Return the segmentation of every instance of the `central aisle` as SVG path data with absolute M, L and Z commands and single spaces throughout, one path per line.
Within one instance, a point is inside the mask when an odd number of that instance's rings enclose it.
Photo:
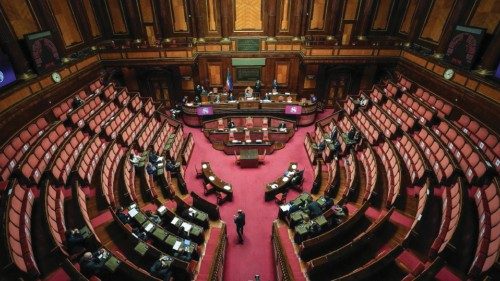
M 271 155 L 267 155 L 265 164 L 255 168 L 243 169 L 236 165 L 234 155 L 225 155 L 224 152 L 213 149 L 211 144 L 203 134 L 200 128 L 191 128 L 184 126 L 185 134 L 192 133 L 195 140 L 193 153 L 186 171 L 186 180 L 188 189 L 194 191 L 203 197 L 203 180 L 196 178 L 195 166 L 200 170 L 202 161 L 209 161 L 214 172 L 224 180 L 233 185 L 233 201 L 224 203 L 220 208 L 221 218 L 227 223 L 228 243 L 224 268 L 224 280 L 233 281 L 244 281 L 253 280 L 255 274 L 259 274 L 262 281 L 269 281 L 274 280 L 274 264 L 272 252 L 271 235 L 272 222 L 277 218 L 278 206 L 274 201 L 264 202 L 264 195 L 265 185 L 278 177 L 288 168 L 289 162 L 299 162 L 299 169 L 305 169 L 304 187 L 306 191 L 310 190 L 313 180 L 313 171 L 304 148 L 304 140 L 306 132 L 313 132 L 313 125 L 299 129 L 283 149 L 277 150 Z M 246 214 L 246 224 L 244 230 L 245 241 L 243 245 L 237 244 L 237 236 L 233 218 L 238 209 L 242 209 Z M 288 195 L 288 199 L 295 197 L 298 193 L 292 190 Z M 207 199 L 211 202 L 215 202 L 215 195 L 208 195 Z

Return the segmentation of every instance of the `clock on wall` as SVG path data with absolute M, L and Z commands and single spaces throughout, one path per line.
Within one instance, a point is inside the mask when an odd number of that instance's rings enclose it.
M 443 76 L 446 80 L 450 80 L 454 75 L 454 70 L 452 69 L 446 69 L 444 73 L 443 72 Z
M 57 72 L 53 72 L 51 75 L 53 81 L 57 83 L 59 83 L 62 79 L 61 75 Z

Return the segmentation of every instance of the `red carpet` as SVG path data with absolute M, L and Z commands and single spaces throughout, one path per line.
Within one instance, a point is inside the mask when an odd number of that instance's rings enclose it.
M 220 207 L 221 217 L 228 225 L 228 245 L 224 273 L 224 280 L 252 280 L 256 274 L 260 275 L 262 281 L 274 280 L 274 263 L 272 254 L 271 235 L 272 221 L 276 219 L 279 207 L 272 201 L 265 203 L 264 198 L 265 185 L 280 176 L 287 168 L 290 161 L 299 162 L 299 169 L 305 169 L 304 175 L 305 179 L 304 186 L 306 191 L 310 190 L 313 180 L 313 171 L 304 148 L 304 140 L 306 132 L 313 132 L 313 126 L 299 129 L 284 148 L 266 156 L 266 163 L 257 168 L 249 169 L 242 169 L 234 163 L 234 155 L 226 155 L 222 152 L 213 149 L 211 144 L 199 128 L 190 128 L 185 126 L 185 133 L 192 133 L 195 140 L 194 150 L 186 172 L 186 181 L 189 190 L 194 190 L 198 195 L 203 195 L 202 180 L 196 178 L 195 165 L 200 169 L 201 161 L 209 161 L 214 172 L 220 177 L 233 185 L 234 198 L 232 202 L 227 202 Z M 246 214 L 246 224 L 244 230 L 244 236 L 245 240 L 243 245 L 237 244 L 237 236 L 232 216 L 241 208 Z M 288 195 L 291 199 L 299 194 L 292 190 Z M 214 195 L 206 197 L 214 203 Z M 327 111 L 323 116 L 332 113 Z

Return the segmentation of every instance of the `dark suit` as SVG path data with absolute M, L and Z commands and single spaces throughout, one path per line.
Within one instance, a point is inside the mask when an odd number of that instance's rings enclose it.
M 99 273 L 103 267 L 106 261 L 102 260 L 101 260 L 97 257 L 97 253 L 94 253 L 92 258 L 88 259 L 82 258 L 79 263 L 80 265 L 80 271 L 84 276 L 88 277 L 93 276 Z
M 243 230 L 245 223 L 245 214 L 242 212 L 238 212 L 238 213 L 234 219 L 234 221 L 236 225 L 239 242 L 242 243 L 243 241 Z
M 172 274 L 170 269 L 166 264 L 165 266 L 159 258 L 151 267 L 150 269 L 150 273 L 154 276 L 163 280 L 166 281 L 170 280 Z
M 68 248 L 70 252 L 72 252 L 78 247 L 85 247 L 85 238 L 79 233 L 72 233 L 70 230 L 66 235 L 66 240 L 65 240 L 67 248 Z

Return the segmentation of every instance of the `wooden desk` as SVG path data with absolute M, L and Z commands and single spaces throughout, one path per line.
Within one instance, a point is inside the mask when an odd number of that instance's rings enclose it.
M 265 201 L 269 201 L 273 199 L 277 194 L 285 192 L 290 186 L 290 182 L 292 178 L 292 177 L 298 170 L 298 164 L 292 161 L 289 165 L 287 172 L 286 170 L 286 175 L 284 174 L 280 177 L 274 181 L 266 185 L 265 197 Z
M 240 150 L 240 166 L 243 168 L 251 168 L 258 167 L 259 163 L 259 158 L 258 160 L 259 155 L 257 149 L 242 149 L 244 150 Z
M 202 170 L 205 182 L 205 183 L 209 183 L 212 185 L 214 190 L 208 190 L 208 192 L 216 192 L 218 195 L 218 204 L 222 204 L 226 201 L 232 201 L 233 191 L 231 184 L 224 181 L 216 175 L 212 170 L 208 162 L 202 162 Z M 224 193 L 226 195 L 224 198 L 220 197 L 220 193 Z

